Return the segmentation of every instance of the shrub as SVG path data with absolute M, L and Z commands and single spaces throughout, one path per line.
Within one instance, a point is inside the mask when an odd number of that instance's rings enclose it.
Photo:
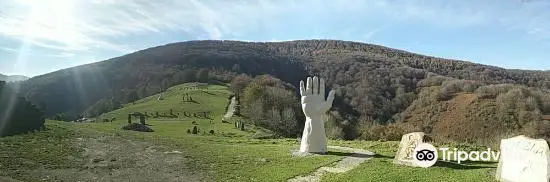
M 424 87 L 439 86 L 443 84 L 443 82 L 447 81 L 448 80 L 453 79 L 453 78 L 442 76 L 436 75 L 438 76 L 431 76 L 424 79 L 418 82 L 417 85 L 419 87 Z
M 550 141 L 550 121 L 544 120 L 538 120 L 540 121 L 535 121 L 531 123 L 526 127 L 524 131 L 526 136 L 528 136 L 532 138 L 540 138 Z
M 365 140 L 373 140 L 392 141 L 399 141 L 401 138 L 405 133 L 403 129 L 398 126 L 394 124 L 390 124 L 388 125 L 381 125 L 363 126 L 362 130 L 361 131 L 361 138 Z
M 479 98 L 495 98 L 500 94 L 506 93 L 510 90 L 514 88 L 516 88 L 520 87 L 512 84 L 494 84 L 496 85 L 492 85 L 482 86 L 477 89 L 476 89 L 475 93 L 477 94 Z
M 440 100 L 446 100 L 450 99 L 457 93 L 463 92 L 472 93 L 478 88 L 482 85 L 478 82 L 467 80 L 461 80 L 454 79 L 450 80 L 444 81 L 441 87 Z

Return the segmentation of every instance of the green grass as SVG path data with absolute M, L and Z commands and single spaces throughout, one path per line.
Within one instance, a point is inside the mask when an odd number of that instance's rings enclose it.
M 291 150 L 296 150 L 299 144 L 295 139 L 255 139 L 254 137 L 268 135 L 265 130 L 248 125 L 246 131 L 241 131 L 235 128 L 233 123 L 222 123 L 220 117 L 224 114 L 230 92 L 226 86 L 210 85 L 207 90 L 186 90 L 192 83 L 172 87 L 163 93 L 164 100 L 158 100 L 156 95 L 126 105 L 121 109 L 106 113 L 95 120 L 116 118 L 115 122 L 71 123 L 55 121 L 47 121 L 48 130 L 17 136 L 0 138 L 0 176 L 7 176 L 26 181 L 37 181 L 44 177 L 33 173 L 37 168 L 53 169 L 81 169 L 90 160 L 82 155 L 83 149 L 71 142 L 76 138 L 98 138 L 104 136 L 111 136 L 112 143 L 122 143 L 127 140 L 150 143 L 152 145 L 159 145 L 183 152 L 186 167 L 209 180 L 218 181 L 285 181 L 296 176 L 309 174 L 323 166 L 330 166 L 350 153 L 332 151 L 332 155 L 297 157 L 291 156 Z M 323 181 L 492 181 L 495 164 L 471 164 L 461 165 L 450 163 L 440 163 L 436 166 L 427 169 L 398 166 L 391 163 L 399 142 L 337 141 L 329 141 L 329 145 L 335 145 L 366 149 L 378 153 L 376 157 L 367 161 L 355 169 L 343 174 L 329 174 L 323 177 Z M 180 113 L 179 118 L 148 118 L 147 122 L 154 131 L 149 133 L 121 130 L 121 127 L 127 124 L 127 114 L 135 112 L 168 113 L 172 108 L 174 114 Z M 191 112 L 211 111 L 213 120 L 182 117 L 184 111 Z M 202 132 L 196 135 L 185 132 L 194 126 L 194 120 Z M 183 93 L 188 93 L 196 102 L 182 102 Z M 209 130 L 215 130 L 215 135 L 207 134 Z M 140 152 L 137 148 L 131 152 Z M 237 117 L 230 122 L 240 119 Z
M 357 168 L 345 174 L 331 174 L 324 176 L 322 180 L 331 182 L 342 181 L 410 181 L 435 182 L 444 181 L 448 182 L 457 181 L 495 181 L 494 174 L 496 170 L 496 163 L 488 162 L 462 162 L 459 164 L 453 161 L 449 162 L 439 161 L 433 166 L 428 168 L 419 168 L 397 165 L 392 163 L 394 157 L 400 142 L 390 141 L 386 142 L 366 141 L 331 141 L 332 145 L 346 146 L 350 147 L 366 149 L 374 152 L 378 155 L 364 163 Z
M 164 145 L 183 152 L 191 159 L 190 164 L 198 171 L 204 171 L 204 175 L 213 176 L 216 181 L 283 181 L 298 175 L 307 174 L 322 166 L 327 165 L 339 160 L 343 156 L 323 156 L 295 157 L 291 156 L 291 150 L 298 147 L 299 143 L 294 139 L 280 139 L 262 140 L 252 138 L 256 136 L 261 136 L 266 133 L 247 124 L 246 131 L 235 129 L 233 123 L 222 123 L 221 118 L 224 114 L 230 93 L 227 87 L 212 85 L 206 90 L 189 90 L 183 89 L 192 84 L 183 84 L 169 89 L 163 94 L 164 100 L 158 100 L 158 95 L 142 99 L 132 104 L 127 104 L 124 108 L 103 114 L 97 120 L 107 119 L 115 117 L 115 121 L 111 123 L 70 123 L 76 127 L 114 133 L 122 137 L 134 140 L 140 140 Z M 135 112 L 162 113 L 169 113 L 170 108 L 175 113 L 181 113 L 179 118 L 150 118 L 146 121 L 155 132 L 149 133 L 144 133 L 129 131 L 124 131 L 120 129 L 123 125 L 127 124 L 127 114 Z M 194 112 L 212 111 L 213 115 L 212 125 L 209 119 L 188 118 L 182 116 L 183 111 Z M 200 131 L 199 135 L 187 134 L 187 130 L 193 127 L 192 121 L 197 121 Z M 182 102 L 183 93 L 187 93 L 198 103 L 190 102 Z M 207 134 L 209 130 L 215 130 L 215 135 Z
M 48 130 L 21 135 L 0 138 L 0 176 L 9 176 L 20 180 L 29 181 L 37 180 L 28 172 L 39 168 L 54 169 L 79 168 L 83 163 L 79 160 L 82 149 L 72 143 L 70 139 L 78 137 L 90 136 L 90 134 L 83 132 L 78 132 L 68 125 L 58 122 L 53 122 L 49 121 L 45 124 Z

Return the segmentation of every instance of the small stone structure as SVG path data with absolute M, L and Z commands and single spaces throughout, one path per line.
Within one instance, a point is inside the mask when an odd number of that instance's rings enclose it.
M 128 114 L 128 123 L 131 124 L 132 122 L 132 117 L 139 117 L 139 122 L 143 125 L 147 124 L 146 123 L 146 115 L 143 114 L 138 112 L 133 112 L 135 113 Z
M 412 132 L 414 133 L 410 133 L 403 135 L 397 152 L 393 161 L 394 164 L 404 165 L 409 166 L 418 167 L 415 163 L 415 159 L 413 158 L 414 152 L 414 150 L 418 144 L 424 143 L 424 141 L 425 133 L 421 132 Z
M 500 181 L 513 182 L 522 182 L 526 181 L 533 182 L 548 182 L 550 179 L 550 170 L 549 166 L 550 162 L 550 150 L 547 141 L 543 139 L 534 139 L 522 135 L 501 140 L 499 162 L 495 178 Z
M 185 93 L 182 98 L 182 101 L 186 102 L 189 101 L 193 101 L 193 98 L 187 93 Z

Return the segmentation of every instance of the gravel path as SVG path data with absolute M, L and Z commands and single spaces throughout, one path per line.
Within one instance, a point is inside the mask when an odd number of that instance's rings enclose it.
M 323 167 L 319 168 L 315 171 L 307 176 L 298 176 L 292 179 L 287 180 L 290 182 L 316 182 L 320 181 L 322 176 L 327 173 L 344 173 L 349 171 L 357 167 L 362 163 L 376 155 L 372 152 L 364 150 L 346 147 L 336 146 L 328 146 L 328 148 L 345 151 L 349 152 L 353 152 L 353 154 L 345 158 L 338 162 L 332 167 Z

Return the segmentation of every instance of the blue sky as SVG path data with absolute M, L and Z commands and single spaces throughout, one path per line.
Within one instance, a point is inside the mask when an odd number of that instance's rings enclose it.
M 507 68 L 550 70 L 550 0 L 400 0 L 279 0 L 267 1 L 243 0 L 98 0 L 1 0 L 0 5 L 0 73 L 34 76 L 65 68 L 107 59 L 150 47 L 181 41 L 211 39 L 254 41 L 281 41 L 301 39 L 336 39 L 372 43 L 438 57 L 458 59 Z

